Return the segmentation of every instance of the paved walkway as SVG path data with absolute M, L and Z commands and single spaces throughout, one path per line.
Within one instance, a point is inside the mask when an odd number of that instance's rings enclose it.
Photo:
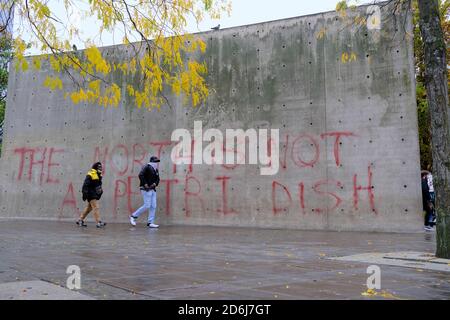
M 85 297 L 100 299 L 450 299 L 450 272 L 381 264 L 381 289 L 374 294 L 366 294 L 367 267 L 373 262 L 337 260 L 331 258 L 360 254 L 406 252 L 433 254 L 435 250 L 435 235 L 431 233 L 401 234 L 345 232 L 324 232 L 308 231 L 176 226 L 162 226 L 159 230 L 148 229 L 142 224 L 135 228 L 124 224 L 112 224 L 103 229 L 96 229 L 92 221 L 87 228 L 78 228 L 75 223 L 40 221 L 12 221 L 0 220 L 0 284 L 14 282 L 18 285 L 29 286 L 29 281 L 42 281 L 64 287 L 69 276 L 66 272 L 69 265 L 78 265 L 81 271 L 81 289 L 77 292 Z M 52 292 L 41 292 L 47 299 Z

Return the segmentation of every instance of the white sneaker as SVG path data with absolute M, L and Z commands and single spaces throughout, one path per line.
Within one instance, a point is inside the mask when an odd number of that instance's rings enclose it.
M 146 225 L 150 228 L 158 228 L 159 226 L 159 225 L 151 223 L 149 223 Z
M 131 224 L 131 225 L 136 226 L 136 219 L 132 216 L 131 215 L 129 219 Z
M 433 227 L 425 226 L 424 229 L 426 231 L 434 231 L 434 228 Z

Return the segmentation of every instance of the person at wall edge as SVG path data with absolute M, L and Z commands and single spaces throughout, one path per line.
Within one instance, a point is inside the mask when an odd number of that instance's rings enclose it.
M 428 181 L 426 172 L 422 172 L 421 175 L 422 196 L 423 206 L 423 210 L 426 212 L 425 217 L 424 223 L 425 227 L 424 227 L 426 231 L 430 231 L 433 230 L 433 205 L 431 197 L 429 190 Z

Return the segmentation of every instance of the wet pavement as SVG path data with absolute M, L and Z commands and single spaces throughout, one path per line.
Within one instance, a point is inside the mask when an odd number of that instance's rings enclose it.
M 144 224 L 134 227 L 124 224 L 110 224 L 104 229 L 96 229 L 92 221 L 87 228 L 76 227 L 75 223 L 43 221 L 14 221 L 0 220 L 0 283 L 40 280 L 65 287 L 69 275 L 65 272 L 70 265 L 79 266 L 81 271 L 81 288 L 78 293 L 96 299 L 364 299 L 450 299 L 450 272 L 425 270 L 398 266 L 381 265 L 381 289 L 377 295 L 362 295 L 366 292 L 367 268 L 371 263 L 335 260 L 329 258 L 369 253 L 414 251 L 433 254 L 435 250 L 435 233 L 396 234 L 388 233 L 334 232 L 213 227 L 163 226 L 159 229 L 147 229 Z

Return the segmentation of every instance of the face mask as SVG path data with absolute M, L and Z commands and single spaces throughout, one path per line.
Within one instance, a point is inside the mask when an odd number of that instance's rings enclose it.
M 159 165 L 158 167 L 158 163 L 150 163 L 150 164 L 155 170 L 158 169 Z

